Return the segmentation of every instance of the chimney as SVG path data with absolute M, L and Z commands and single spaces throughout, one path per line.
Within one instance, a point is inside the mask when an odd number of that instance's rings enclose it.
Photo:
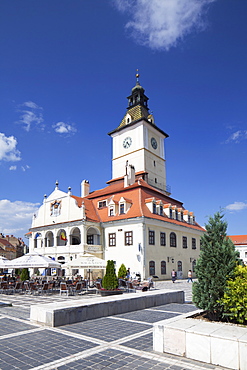
M 126 161 L 126 175 L 124 177 L 124 187 L 127 187 L 134 184 L 135 182 L 135 167 L 132 165 L 128 164 L 128 161 Z
M 85 197 L 85 196 L 89 195 L 90 189 L 90 185 L 88 180 L 83 180 L 81 183 L 81 197 Z

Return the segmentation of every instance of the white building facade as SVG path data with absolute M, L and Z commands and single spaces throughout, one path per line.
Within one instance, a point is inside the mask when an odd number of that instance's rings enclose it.
M 77 272 L 83 276 L 87 274 L 86 270 L 70 271 L 65 264 L 74 260 L 85 253 L 89 253 L 101 259 L 115 261 L 117 272 L 122 263 L 134 273 L 139 273 L 143 279 L 154 275 L 161 279 L 170 279 L 172 268 L 178 272 L 178 277 L 186 277 L 189 269 L 193 270 L 200 251 L 200 239 L 205 230 L 197 224 L 193 213 L 184 208 L 183 203 L 171 197 L 170 190 L 166 183 L 166 165 L 164 139 L 169 136 L 155 124 L 153 115 L 149 114 L 148 101 L 144 90 L 139 83 L 139 75 L 137 81 L 128 99 L 129 105 L 126 113 L 119 126 L 108 134 L 112 137 L 113 152 L 112 165 L 112 177 L 105 188 L 91 192 L 89 182 L 84 180 L 81 185 L 81 196 L 73 196 L 70 187 L 67 192 L 60 191 L 58 182 L 52 194 L 44 197 L 43 203 L 38 212 L 33 218 L 32 224 L 29 235 L 30 241 L 30 251 L 35 251 L 53 258 L 63 264 L 63 275 L 73 274 Z M 96 278 L 103 275 L 103 270 L 95 270 L 92 278 Z

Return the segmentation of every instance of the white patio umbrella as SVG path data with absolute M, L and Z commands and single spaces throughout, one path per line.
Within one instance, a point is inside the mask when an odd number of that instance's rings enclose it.
M 2 256 L 0 256 L 0 269 L 7 269 L 9 268 L 8 265 L 9 260 L 6 258 Z
M 81 268 L 90 269 L 105 269 L 106 265 L 105 260 L 104 260 L 92 255 L 93 254 L 84 254 L 73 260 L 63 265 L 64 267 L 71 268 Z
M 60 268 L 61 264 L 57 262 L 46 256 L 36 253 L 28 253 L 24 255 L 15 259 L 11 260 L 6 263 L 6 268 L 20 268 L 18 269 L 25 268 Z

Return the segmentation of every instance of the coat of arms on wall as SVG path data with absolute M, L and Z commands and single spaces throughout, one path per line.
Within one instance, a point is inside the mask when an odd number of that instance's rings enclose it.
M 54 201 L 55 202 L 51 203 L 51 216 L 54 216 L 55 217 L 60 215 L 61 213 L 61 201 L 56 201 L 58 200 Z

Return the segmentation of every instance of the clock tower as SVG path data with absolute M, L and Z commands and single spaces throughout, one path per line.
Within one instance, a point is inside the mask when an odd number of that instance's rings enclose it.
M 139 82 L 139 75 L 137 72 L 136 77 L 136 85 L 132 88 L 131 95 L 127 97 L 128 101 L 128 105 L 126 113 L 118 127 L 109 133 L 113 140 L 112 176 L 112 180 L 122 177 L 126 174 L 126 164 L 132 165 L 135 169 L 135 173 L 142 177 L 149 184 L 163 191 L 168 194 L 166 182 L 166 171 L 165 154 L 164 139 L 169 136 L 162 130 L 156 126 L 153 115 L 149 113 L 148 102 L 149 98 L 145 95 L 145 91 Z

